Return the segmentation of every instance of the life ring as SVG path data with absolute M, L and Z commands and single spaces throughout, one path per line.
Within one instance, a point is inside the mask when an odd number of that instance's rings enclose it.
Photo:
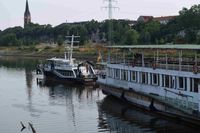
M 152 67 L 155 71 L 156 67 L 156 63 L 153 63 L 152 66 Z
M 193 67 L 193 73 L 196 74 L 198 73 L 198 67 L 199 66 L 195 65 Z

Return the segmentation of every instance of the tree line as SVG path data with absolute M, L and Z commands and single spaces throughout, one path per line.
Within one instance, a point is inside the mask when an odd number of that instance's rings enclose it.
M 41 25 L 32 23 L 27 25 L 23 28 L 19 26 L 17 27 L 10 28 L 0 31 L 0 46 L 12 46 L 31 45 L 35 45 L 41 43 L 56 43 L 60 45 L 64 43 L 65 37 L 72 34 L 81 36 L 79 37 L 80 45 L 83 45 L 89 42 L 94 42 L 107 43 L 111 36 L 112 44 L 119 45 L 125 45 L 148 44 L 164 44 L 168 43 L 181 44 L 187 43 L 200 44 L 200 4 L 198 5 L 193 5 L 190 9 L 184 8 L 180 11 L 178 16 L 166 24 L 161 24 L 160 22 L 152 20 L 145 23 L 140 22 L 132 24 L 130 20 L 107 20 L 100 22 L 93 20 L 84 22 L 76 23 L 64 23 L 57 26 L 53 27 L 49 24 L 45 25 Z

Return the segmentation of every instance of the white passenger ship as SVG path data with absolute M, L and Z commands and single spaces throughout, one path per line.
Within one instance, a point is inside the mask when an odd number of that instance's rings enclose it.
M 190 122 L 195 123 L 200 125 L 200 75 L 198 66 L 199 66 L 198 52 L 200 49 L 200 45 L 138 45 L 134 46 L 108 46 L 107 49 L 109 50 L 108 59 L 107 63 L 103 63 L 105 66 L 105 73 L 103 72 L 99 75 L 98 80 L 102 87 L 104 93 L 108 95 L 112 95 L 122 99 L 146 110 L 155 112 L 163 115 L 181 119 Z M 190 52 L 190 55 L 184 55 Z M 149 57 L 153 54 L 153 58 Z M 177 58 L 174 56 L 177 55 Z

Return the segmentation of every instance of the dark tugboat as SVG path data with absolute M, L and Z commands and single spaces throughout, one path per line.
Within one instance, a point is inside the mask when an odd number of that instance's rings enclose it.
M 68 57 L 67 56 L 65 51 L 65 58 L 55 58 L 47 59 L 47 63 L 43 65 L 39 65 L 37 69 L 37 71 L 39 71 L 44 75 L 46 79 L 54 80 L 56 81 L 69 83 L 88 84 L 93 84 L 96 82 L 97 78 L 96 74 L 93 68 L 93 64 L 88 61 L 78 62 L 80 63 L 75 63 L 75 59 L 73 58 L 72 57 L 73 47 L 74 37 L 76 36 L 72 36 L 71 47 L 70 46 Z

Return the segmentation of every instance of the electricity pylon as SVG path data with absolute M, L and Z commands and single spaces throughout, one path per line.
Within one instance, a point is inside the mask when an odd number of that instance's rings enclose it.
M 113 2 L 118 2 L 115 0 L 103 0 L 109 3 L 108 4 L 108 5 L 102 8 L 108 9 L 108 13 L 109 25 L 109 29 L 108 40 L 109 38 L 108 43 L 110 45 L 112 45 L 112 31 L 113 27 L 112 24 L 113 14 L 113 10 L 118 9 L 119 9 L 119 7 L 113 6 Z

